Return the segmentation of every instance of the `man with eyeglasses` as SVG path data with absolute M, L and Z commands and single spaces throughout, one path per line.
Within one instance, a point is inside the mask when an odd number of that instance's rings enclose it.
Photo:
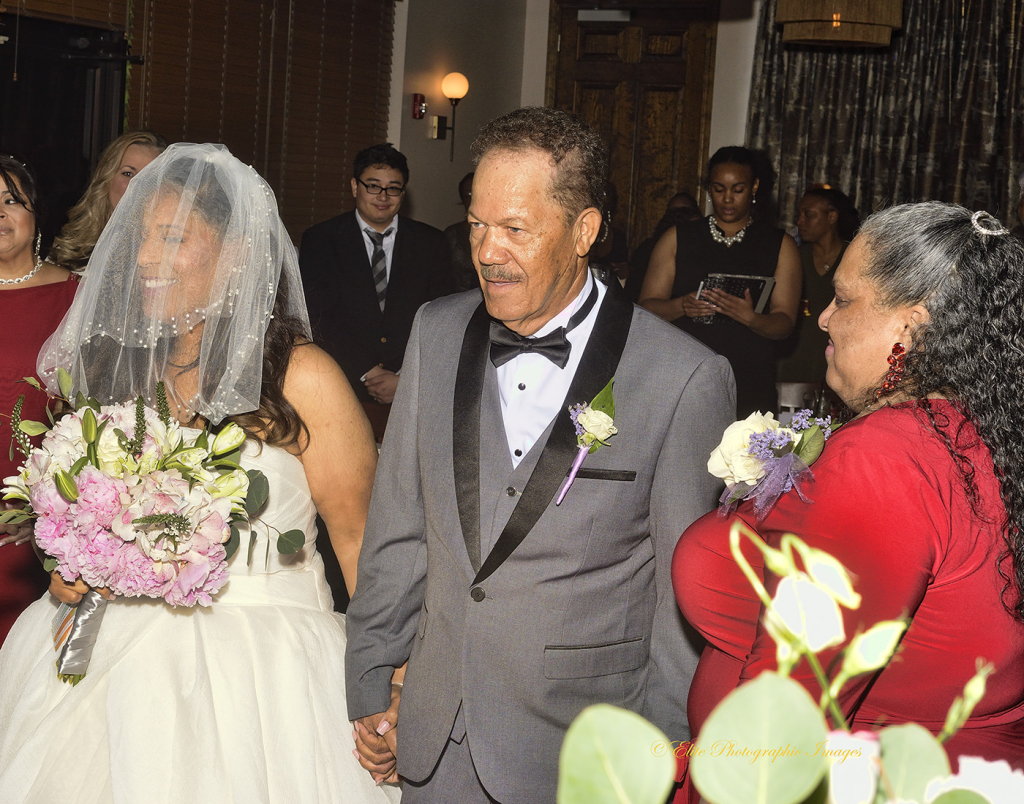
M 310 227 L 303 235 L 300 253 L 300 267 L 315 340 L 341 365 L 368 415 L 378 444 L 382 439 L 390 408 L 398 383 L 403 357 L 415 313 L 422 304 L 454 290 L 450 252 L 443 233 L 433 227 L 398 214 L 410 175 L 406 158 L 388 142 L 368 147 L 356 154 L 351 185 L 355 209 Z

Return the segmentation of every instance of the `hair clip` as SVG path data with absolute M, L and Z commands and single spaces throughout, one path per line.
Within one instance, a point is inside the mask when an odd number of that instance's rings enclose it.
M 1003 226 L 999 221 L 986 211 L 982 210 L 974 213 L 971 218 L 972 225 L 976 232 L 983 236 L 1004 235 L 1009 235 L 1010 231 Z M 994 223 L 994 228 L 989 225 Z M 984 219 L 985 225 L 981 224 Z

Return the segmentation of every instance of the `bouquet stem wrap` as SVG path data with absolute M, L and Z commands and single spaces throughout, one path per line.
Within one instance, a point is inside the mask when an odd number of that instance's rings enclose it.
M 54 618 L 52 628 L 55 652 L 58 651 L 57 670 L 59 678 L 74 685 L 84 677 L 88 667 L 108 601 L 93 589 L 85 594 L 80 602 L 75 606 L 64 603 L 60 605 Z

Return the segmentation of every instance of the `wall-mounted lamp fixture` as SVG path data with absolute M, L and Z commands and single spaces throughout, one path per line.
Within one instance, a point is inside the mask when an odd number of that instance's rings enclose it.
M 422 119 L 425 115 L 427 109 L 427 105 L 424 94 L 414 93 L 412 96 L 412 106 L 411 110 L 412 114 L 412 119 Z
M 466 76 L 458 72 L 451 72 L 444 77 L 441 84 L 442 93 L 449 99 L 452 107 L 452 125 L 448 127 L 446 117 L 434 115 L 432 137 L 436 139 L 446 139 L 448 130 L 452 132 L 450 157 L 450 161 L 454 161 L 455 129 L 455 108 L 460 100 L 467 94 L 469 86 Z

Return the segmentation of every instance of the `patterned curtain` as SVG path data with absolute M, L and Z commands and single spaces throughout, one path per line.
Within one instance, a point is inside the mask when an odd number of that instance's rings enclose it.
M 1019 0 L 904 0 L 904 26 L 887 49 L 835 49 L 782 45 L 782 27 L 775 24 L 776 0 L 765 0 L 762 6 L 752 82 L 747 143 L 768 153 L 778 172 L 779 204 L 783 221 L 793 222 L 800 198 L 809 183 L 828 183 L 848 193 L 863 215 L 894 203 L 930 199 L 959 203 L 971 209 L 986 209 L 1013 226 L 1019 190 L 1016 177 L 1024 170 L 1024 4 Z

